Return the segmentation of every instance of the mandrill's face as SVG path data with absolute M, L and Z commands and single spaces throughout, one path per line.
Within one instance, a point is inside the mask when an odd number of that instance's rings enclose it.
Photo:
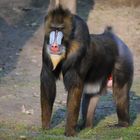
M 49 37 L 49 43 L 47 49 L 47 50 L 49 54 L 62 55 L 60 54 L 65 53 L 65 47 L 62 45 L 63 33 L 62 31 L 54 30 L 55 31 L 51 31 Z
M 49 55 L 51 59 L 53 65 L 53 69 L 57 68 L 56 67 L 60 62 L 62 60 L 66 57 L 66 49 L 67 51 L 66 45 L 69 40 L 68 40 L 71 33 L 72 27 L 72 16 L 70 12 L 69 11 L 61 10 L 59 9 L 58 13 L 55 9 L 55 11 L 50 11 L 46 17 L 45 24 L 45 39 L 46 44 L 45 44 L 47 52 Z
M 64 45 L 62 43 L 63 36 L 63 32 L 62 31 L 54 30 L 55 31 L 51 31 L 49 37 L 49 44 L 47 44 L 47 52 L 49 55 L 53 64 L 53 68 L 54 70 L 59 63 L 65 56 L 66 49 Z

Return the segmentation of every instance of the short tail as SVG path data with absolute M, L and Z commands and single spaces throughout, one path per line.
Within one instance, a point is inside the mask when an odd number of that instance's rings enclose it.
M 111 26 L 107 26 L 104 31 L 105 32 L 113 32 L 113 27 Z

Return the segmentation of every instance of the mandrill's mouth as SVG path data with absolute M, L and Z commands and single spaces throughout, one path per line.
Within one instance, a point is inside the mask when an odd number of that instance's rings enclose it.
M 47 53 L 49 54 L 51 61 L 53 65 L 53 71 L 55 69 L 60 62 L 61 60 L 65 58 L 65 53 L 66 51 L 64 46 L 62 46 L 58 49 L 60 50 L 54 51 L 56 50 L 51 50 L 49 46 L 50 46 L 52 45 L 48 45 L 47 48 Z M 63 48 L 62 49 L 62 47 L 63 47 Z
M 52 45 L 47 45 L 47 50 L 48 54 L 59 55 L 61 55 L 66 52 L 65 47 L 63 45 L 53 46 L 52 48 Z

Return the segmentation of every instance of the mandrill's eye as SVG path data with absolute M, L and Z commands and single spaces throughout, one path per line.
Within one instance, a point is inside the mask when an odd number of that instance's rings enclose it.
M 51 30 L 56 31 L 57 30 L 58 31 L 62 31 L 64 28 L 64 24 L 51 24 Z
M 57 31 L 55 30 L 59 31 L 62 31 L 63 29 L 64 28 L 52 27 L 51 28 L 52 31 Z

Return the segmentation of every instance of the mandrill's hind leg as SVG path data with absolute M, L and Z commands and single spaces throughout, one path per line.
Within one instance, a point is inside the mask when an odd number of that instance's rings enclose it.
M 128 126 L 129 124 L 129 100 L 128 87 L 127 83 L 122 87 L 120 87 L 120 85 L 116 83 L 114 83 L 113 88 L 113 92 L 115 99 L 117 111 L 118 119 L 118 125 L 121 126 Z
M 115 69 L 113 75 L 113 94 L 115 99 L 117 111 L 118 121 L 118 125 L 124 127 L 130 126 L 129 125 L 129 120 L 130 122 L 129 117 L 129 92 L 132 82 L 132 73 L 127 73 L 124 71 L 122 71 L 122 67 L 121 69 Z
M 84 94 L 83 96 L 82 105 L 82 117 L 83 121 L 82 128 L 84 127 L 88 127 L 92 128 L 93 126 L 93 121 L 96 108 L 96 106 L 99 100 L 99 95 L 88 94 Z

